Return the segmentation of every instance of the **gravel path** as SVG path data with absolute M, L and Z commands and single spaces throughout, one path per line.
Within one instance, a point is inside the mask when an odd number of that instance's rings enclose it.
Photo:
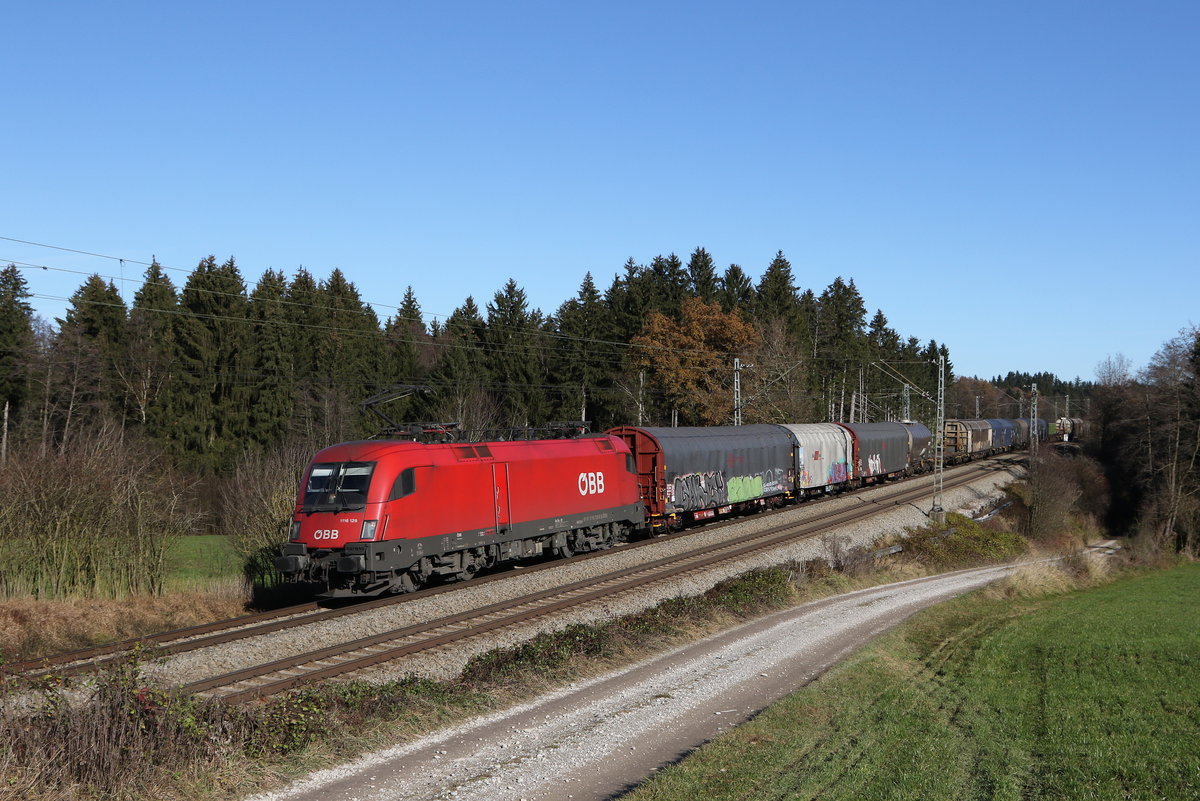
M 1012 569 L 992 567 L 909 581 L 851 593 L 778 613 L 593 680 L 579 683 L 537 700 L 364 758 L 349 765 L 317 773 L 279 793 L 255 796 L 254 801 L 373 801 L 404 799 L 457 799 L 461 801 L 515 801 L 525 799 L 609 799 L 729 727 L 741 723 L 773 701 L 802 686 L 868 640 L 922 608 L 986 584 Z
M 829 499 L 817 504 L 800 504 L 775 517 L 750 516 L 730 526 L 705 531 L 637 551 L 617 549 L 601 558 L 563 565 L 560 569 L 530 573 L 514 570 L 509 579 L 473 586 L 467 583 L 457 590 L 382 609 L 175 656 L 148 671 L 162 680 L 179 684 L 191 682 L 489 604 L 505 601 L 529 593 L 591 578 L 601 574 L 735 538 L 783 522 L 801 522 L 827 510 L 865 504 L 893 507 L 870 521 L 837 529 L 826 537 L 806 540 L 646 591 L 595 604 L 522 627 L 520 631 L 503 631 L 435 651 L 416 655 L 354 676 L 369 680 L 383 680 L 413 674 L 442 679 L 454 678 L 472 656 L 499 648 L 510 647 L 546 631 L 556 630 L 572 623 L 586 623 L 641 611 L 670 598 L 701 594 L 723 580 L 755 568 L 827 557 L 830 536 L 849 546 L 869 545 L 885 534 L 926 523 L 924 512 L 911 504 L 895 505 L 888 498 L 915 483 L 932 483 L 930 476 L 907 483 L 886 485 Z M 1016 465 L 985 475 L 968 486 L 946 492 L 944 505 L 948 510 L 975 511 L 997 495 L 999 487 L 1014 480 L 1023 472 Z

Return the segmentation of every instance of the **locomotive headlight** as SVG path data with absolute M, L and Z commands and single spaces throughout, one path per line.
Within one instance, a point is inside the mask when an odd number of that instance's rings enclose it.
M 293 521 L 290 530 L 289 540 L 293 542 L 298 541 L 300 538 L 301 523 L 298 521 Z
M 378 520 L 366 520 L 363 524 L 360 540 L 373 540 L 375 537 Z

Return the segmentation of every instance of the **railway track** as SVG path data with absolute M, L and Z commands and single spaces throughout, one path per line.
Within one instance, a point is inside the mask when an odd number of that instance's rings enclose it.
M 666 581 L 785 544 L 861 517 L 863 508 L 875 505 L 886 508 L 928 497 L 930 490 L 925 486 L 905 488 L 903 483 L 889 486 L 901 488 L 880 501 L 860 496 L 863 506 L 820 514 L 804 523 L 780 525 L 722 546 L 709 547 L 473 610 L 187 684 L 182 688 L 235 701 L 281 692 L 304 683 L 360 670 L 415 653 L 443 647 L 462 640 L 640 589 L 656 581 Z M 135 647 L 150 647 L 156 655 L 167 656 L 215 646 L 286 629 L 420 599 L 469 585 L 450 584 L 408 595 L 383 598 L 332 609 L 310 603 L 144 637 L 6 666 L 4 672 L 34 677 L 51 673 L 66 676 L 93 672 L 124 658 L 123 653 Z M 740 518 L 629 545 L 617 550 L 582 555 L 568 562 L 556 560 L 524 568 L 523 574 L 656 545 L 700 531 L 709 532 L 744 521 Z M 1006 469 L 1014 459 L 1009 457 L 968 464 L 947 473 L 947 489 L 971 482 L 989 470 Z M 471 585 L 513 578 L 511 571 L 474 579 Z M 769 521 L 770 513 L 759 517 Z

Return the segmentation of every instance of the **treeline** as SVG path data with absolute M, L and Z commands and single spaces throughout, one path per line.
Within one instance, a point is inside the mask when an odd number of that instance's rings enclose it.
M 744 421 L 884 419 L 901 416 L 905 382 L 911 382 L 909 415 L 931 417 L 922 395 L 936 391 L 936 360 L 947 348 L 896 333 L 880 309 L 870 319 L 854 282 L 837 278 L 820 293 L 797 287 L 789 261 L 779 252 L 756 283 L 736 264 L 718 274 L 711 256 L 699 247 L 685 265 L 674 253 L 641 266 L 630 259 L 603 293 L 588 274 L 576 294 L 550 315 L 530 308 L 524 290 L 511 279 L 481 308 L 471 296 L 446 319 L 427 321 L 410 287 L 393 315 L 381 320 L 339 269 L 320 281 L 303 268 L 290 278 L 270 269 L 250 288 L 234 260 L 203 259 L 178 290 L 162 266 L 152 262 L 129 306 L 111 281 L 94 274 L 72 295 L 66 314 L 53 327 L 34 321 L 24 278 L 14 265 L 0 273 L 0 401 L 8 404 L 11 439 L 47 454 L 104 430 L 143 436 L 186 469 L 208 474 L 230 471 L 243 451 L 269 449 L 294 438 L 316 445 L 372 434 L 380 423 L 359 404 L 392 386 L 409 385 L 413 393 L 379 407 L 393 421 L 459 422 L 465 430 L 494 431 L 540 425 L 551 420 L 590 420 L 597 429 L 620 423 L 699 425 L 732 422 L 734 358 L 740 359 Z
M 1110 357 L 1100 364 L 1090 423 L 1089 446 L 1105 465 L 1113 498 L 1112 531 L 1141 533 L 1146 541 L 1164 550 L 1200 556 L 1200 329 L 1191 328 L 1164 344 L 1144 369 L 1135 373 L 1128 359 L 1119 355 Z

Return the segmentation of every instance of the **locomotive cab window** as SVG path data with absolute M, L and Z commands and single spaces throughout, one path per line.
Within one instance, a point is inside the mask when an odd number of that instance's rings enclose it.
M 304 512 L 335 512 L 361 510 L 365 507 L 372 474 L 375 466 L 374 462 L 344 462 L 340 463 L 317 463 L 312 466 L 306 484 L 302 508 Z
M 409 467 L 402 471 L 395 481 L 389 496 L 389 501 L 395 500 L 405 497 L 414 493 L 416 488 L 415 483 L 415 468 Z

